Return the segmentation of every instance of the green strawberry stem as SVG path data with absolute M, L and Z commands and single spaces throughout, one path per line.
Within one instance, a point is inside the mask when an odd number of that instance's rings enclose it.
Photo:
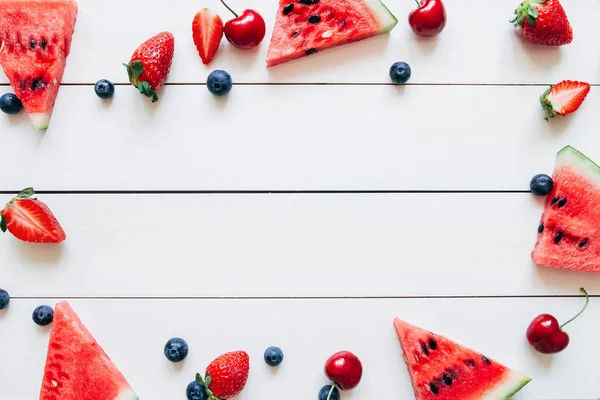
M 334 384 L 332 384 L 326 400 L 330 400 L 332 394 L 336 387 L 336 385 Z
M 580 291 L 585 295 L 586 301 L 584 307 L 573 317 L 564 323 L 560 325 L 560 327 L 561 329 L 568 324 L 577 318 L 584 312 L 587 307 L 589 303 L 589 296 L 587 292 L 584 288 L 580 288 Z
M 231 8 L 226 4 L 224 0 L 220 0 L 223 5 L 237 18 L 239 15 Z

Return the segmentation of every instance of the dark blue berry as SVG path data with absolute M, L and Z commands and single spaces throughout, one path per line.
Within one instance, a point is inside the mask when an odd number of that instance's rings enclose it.
M 206 392 L 205 387 L 200 383 L 196 381 L 193 381 L 188 384 L 186 391 L 186 395 L 188 400 L 208 400 L 208 396 Z
M 231 91 L 233 83 L 230 74 L 225 71 L 221 70 L 216 70 L 211 72 L 207 80 L 207 85 L 208 89 L 213 95 L 218 96 L 223 96 L 227 94 Z
M 407 63 L 403 62 L 395 62 L 390 68 L 390 77 L 392 81 L 398 84 L 403 84 L 407 82 L 411 76 L 411 67 Z
M 279 365 L 280 365 L 283 360 L 284 357 L 283 352 L 280 348 L 275 346 L 271 346 L 265 350 L 264 357 L 265 362 L 270 366 L 275 367 Z
M 532 178 L 530 184 L 530 188 L 533 194 L 537 196 L 546 196 L 552 191 L 553 187 L 553 181 L 551 177 L 547 175 L 543 174 L 538 174 Z
M 54 312 L 51 306 L 45 305 L 41 305 L 35 309 L 32 315 L 32 318 L 35 323 L 40 326 L 46 326 L 52 323 L 54 315 Z
M 166 344 L 164 350 L 165 355 L 168 360 L 175 363 L 183 361 L 187 357 L 189 349 L 186 341 L 180 338 L 171 338 Z
M 95 92 L 97 96 L 103 99 L 107 99 L 111 98 L 114 94 L 115 88 L 113 83 L 108 80 L 104 79 L 98 81 L 95 85 Z
M 318 395 L 318 400 L 328 400 L 328 395 L 330 400 L 340 400 L 340 395 L 339 391 L 336 386 L 333 389 L 333 393 L 332 391 L 330 396 L 329 396 L 332 386 L 333 385 L 327 385 L 323 387 L 322 387 Z
M 7 291 L 3 289 L 0 289 L 0 310 L 1 310 L 7 307 L 9 303 L 10 299 L 10 297 Z
M 0 97 L 0 110 L 7 114 L 16 114 L 22 110 L 23 106 L 21 102 L 14 93 L 6 93 Z

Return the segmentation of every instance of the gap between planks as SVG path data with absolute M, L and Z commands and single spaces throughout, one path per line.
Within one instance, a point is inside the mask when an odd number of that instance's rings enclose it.
M 559 294 L 555 295 L 478 295 L 472 296 L 466 295 L 446 296 L 442 295 L 406 296 L 291 296 L 287 297 L 275 296 L 11 296 L 11 300 L 41 300 L 45 299 L 50 300 L 127 300 L 131 301 L 140 300 L 253 300 L 257 301 L 272 300 L 282 301 L 307 300 L 395 300 L 421 299 L 425 300 L 440 299 L 456 300 L 459 299 L 527 299 L 550 298 L 584 298 L 584 295 L 566 295 Z M 590 294 L 589 298 L 600 298 L 600 295 L 594 295 Z
M 366 194 L 530 194 L 530 190 L 36 190 L 36 194 L 43 195 L 213 195 L 217 194 L 228 195 L 254 195 L 259 194 L 280 195 L 301 194 L 316 195 L 343 195 Z M 0 190 L 0 195 L 17 195 L 21 190 Z
M 234 85 L 241 86 L 399 86 L 391 82 L 388 83 L 374 82 L 286 82 L 234 82 Z M 556 83 L 553 83 L 460 83 L 406 83 L 400 86 L 449 86 L 453 87 L 457 86 L 472 87 L 547 87 Z M 167 82 L 164 86 L 204 86 L 207 82 Z M 96 82 L 63 82 L 60 86 L 94 86 Z M 114 82 L 114 86 L 130 86 L 129 82 Z M 10 87 L 10 83 L 0 83 L 0 87 Z M 596 84 L 589 84 L 593 87 L 600 87 L 600 83 Z

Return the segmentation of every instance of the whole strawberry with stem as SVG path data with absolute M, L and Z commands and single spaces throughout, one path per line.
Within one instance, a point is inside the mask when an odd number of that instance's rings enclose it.
M 515 17 L 511 22 L 517 27 L 524 38 L 531 43 L 550 46 L 561 46 L 571 43 L 573 39 L 573 32 L 564 9 L 558 0 L 524 0 L 515 11 Z
M 56 218 L 46 204 L 32 197 L 35 193 L 33 188 L 30 187 L 23 190 L 14 198 L 8 203 L 4 209 L 0 211 L 0 229 L 3 232 L 9 231 L 14 236 L 22 241 L 38 243 L 60 243 L 66 239 L 66 234 Z
M 152 98 L 152 102 L 157 102 L 159 98 L 156 91 L 164 85 L 170 70 L 174 53 L 174 36 L 169 32 L 162 32 L 147 40 L 135 50 L 128 64 L 123 64 L 127 69 L 130 83 L 138 89 L 145 96 Z
M 212 361 L 206 369 L 205 377 L 203 380 L 200 374 L 196 374 L 196 381 L 205 387 L 206 392 L 210 400 L 225 400 L 237 396 L 244 388 L 248 378 L 250 363 L 249 355 L 244 351 L 237 351 L 224 354 Z

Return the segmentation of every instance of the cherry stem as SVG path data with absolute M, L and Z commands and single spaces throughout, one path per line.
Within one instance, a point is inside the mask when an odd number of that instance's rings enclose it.
M 564 323 L 560 325 L 560 327 L 561 329 L 568 324 L 577 318 L 584 312 L 587 307 L 589 303 L 589 296 L 587 292 L 584 288 L 580 288 L 580 291 L 584 294 L 586 298 L 586 302 L 583 308 L 573 317 Z
M 336 387 L 334 384 L 332 384 L 326 400 L 330 400 L 330 398 L 333 392 Z
M 224 0 L 220 0 L 223 5 L 237 18 L 238 16 L 238 14 L 231 8 L 226 4 Z
M 416 4 L 417 2 L 418 7 L 421 7 L 422 5 L 420 0 L 415 0 Z

